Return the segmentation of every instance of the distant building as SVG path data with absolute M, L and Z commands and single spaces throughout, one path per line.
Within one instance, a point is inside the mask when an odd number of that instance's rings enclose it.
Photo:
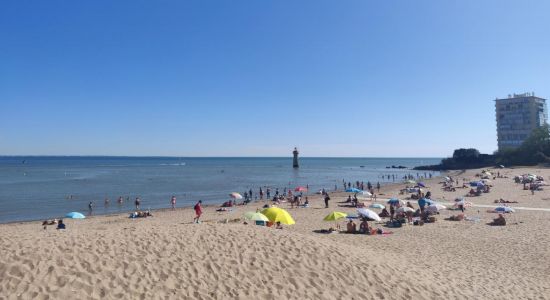
M 548 116 L 547 111 L 546 99 L 535 97 L 533 93 L 518 94 L 508 95 L 508 98 L 500 99 L 495 100 L 497 127 L 498 149 L 500 150 L 519 147 L 522 143 L 531 133 L 534 129 L 543 126 L 547 121 Z

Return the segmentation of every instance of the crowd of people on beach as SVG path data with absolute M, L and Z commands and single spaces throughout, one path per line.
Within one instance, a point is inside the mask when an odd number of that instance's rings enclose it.
M 400 191 L 400 195 L 408 195 L 406 202 L 401 200 L 391 201 L 382 207 L 378 217 L 387 219 L 385 226 L 395 228 L 400 227 L 404 224 L 421 225 L 435 222 L 439 213 L 438 209 L 432 209 L 431 191 L 426 191 L 426 186 L 423 182 L 416 183 L 413 179 L 433 178 L 431 173 L 422 175 L 417 173 L 416 177 L 411 174 L 404 175 L 402 179 L 406 182 L 415 184 L 406 186 Z M 271 201 L 271 204 L 267 204 L 263 207 L 280 206 L 285 203 L 289 205 L 291 209 L 298 208 L 306 208 L 310 206 L 309 196 L 309 185 L 295 189 L 283 188 L 259 187 L 256 194 L 252 189 L 246 190 L 240 197 L 224 202 L 217 211 L 230 211 L 234 206 L 245 205 L 259 200 Z M 490 179 L 507 178 L 498 171 L 494 175 L 488 170 L 484 170 L 475 176 L 479 179 L 472 181 L 462 178 L 462 186 L 459 185 L 459 179 L 448 176 L 443 177 L 441 184 L 443 191 L 453 192 L 460 188 L 471 188 L 464 196 L 478 196 L 484 193 L 490 193 L 492 185 Z M 380 181 L 374 184 L 370 182 L 341 180 L 343 191 L 350 192 L 341 204 L 351 207 L 360 208 L 365 206 L 358 197 L 359 192 L 363 195 L 367 194 L 371 196 L 370 200 L 376 200 L 376 194 L 380 193 L 381 185 Z M 530 174 L 525 174 L 513 177 L 516 184 L 522 184 L 524 190 L 529 190 L 533 193 L 547 185 L 542 177 Z M 369 224 L 369 219 L 361 216 L 358 225 L 351 218 L 347 223 L 345 232 L 351 233 L 377 234 L 379 230 L 372 228 Z M 460 210 L 461 214 L 449 216 L 446 220 L 457 221 L 468 219 L 465 215 L 465 210 L 472 204 L 459 196 L 453 206 L 446 208 Z M 135 210 L 130 214 L 130 218 L 143 218 L 152 216 L 150 210 L 141 210 L 141 197 L 136 197 L 134 201 Z M 201 223 L 200 219 L 203 213 L 202 200 L 198 200 L 194 206 L 195 216 L 192 223 Z M 489 225 L 506 226 L 504 214 L 510 211 L 493 210 L 499 214 Z M 57 225 L 56 229 L 65 229 L 66 226 L 62 219 L 56 219 L 43 221 L 44 230 L 50 225 Z M 324 202 L 324 207 L 329 209 L 331 197 L 328 189 L 322 188 L 318 193 Z M 494 200 L 494 203 L 505 205 L 519 202 L 501 199 Z M 171 211 L 176 209 L 176 196 L 172 195 L 169 202 Z M 129 202 L 130 198 L 119 196 L 116 202 L 120 205 L 125 202 Z M 94 209 L 94 203 L 90 200 L 88 207 L 90 216 Z M 106 207 L 110 204 L 109 198 L 105 198 L 104 203 Z M 417 208 L 413 207 L 412 200 L 416 200 Z M 381 175 L 380 177 L 390 179 L 389 175 Z M 276 228 L 282 228 L 282 224 L 276 224 Z M 339 190 L 335 185 L 335 191 Z M 242 198 L 242 202 L 236 202 Z

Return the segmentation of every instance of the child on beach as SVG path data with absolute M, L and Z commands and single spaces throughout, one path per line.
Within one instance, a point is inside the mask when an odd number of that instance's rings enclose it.
M 202 205 L 201 207 L 202 200 L 199 200 L 194 207 L 194 208 L 196 215 L 194 219 L 194 223 L 199 223 L 200 216 L 202 215 Z

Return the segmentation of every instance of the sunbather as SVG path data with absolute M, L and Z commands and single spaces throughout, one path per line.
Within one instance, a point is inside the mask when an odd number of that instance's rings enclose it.
M 498 200 L 494 200 L 494 203 L 520 203 L 517 201 L 512 201 L 504 200 L 501 198 Z
M 489 224 L 491 225 L 498 226 L 505 226 L 506 224 L 506 220 L 503 215 L 504 214 L 498 214 L 500 215 L 497 218 L 493 219 L 493 222 Z
M 65 224 L 64 224 L 62 219 L 61 218 L 58 222 L 57 228 L 55 229 L 66 229 L 66 228 Z
M 384 207 L 381 212 L 380 214 L 379 212 L 379 217 L 384 218 L 386 218 L 390 216 L 390 215 L 387 209 Z
M 360 223 L 359 232 L 365 234 L 369 232 L 369 228 L 368 224 L 367 219 L 362 219 L 364 220 Z
M 350 219 L 347 225 L 347 233 L 355 233 L 357 229 L 356 226 L 356 224 Z

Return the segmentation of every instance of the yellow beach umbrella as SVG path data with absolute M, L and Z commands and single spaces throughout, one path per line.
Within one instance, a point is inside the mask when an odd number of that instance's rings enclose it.
M 325 221 L 335 221 L 339 219 L 347 217 L 347 214 L 342 212 L 332 212 L 323 219 Z
M 261 211 L 261 213 L 267 217 L 271 222 L 281 222 L 282 224 L 291 225 L 295 224 L 295 222 L 292 217 L 286 210 L 276 207 L 270 207 L 272 208 L 267 208 Z

